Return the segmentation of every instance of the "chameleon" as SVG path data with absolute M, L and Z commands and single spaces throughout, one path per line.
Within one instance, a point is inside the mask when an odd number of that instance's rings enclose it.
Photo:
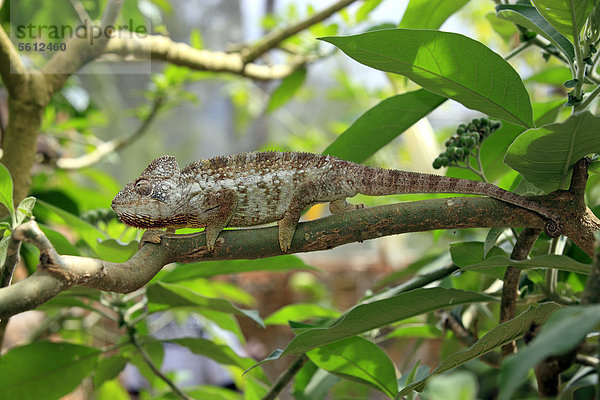
M 546 219 L 545 232 L 552 237 L 560 235 L 562 227 L 556 214 L 551 210 L 531 200 L 488 183 L 466 179 L 366 166 L 327 155 L 298 152 L 282 152 L 269 151 L 243 153 L 227 156 L 221 156 L 194 162 L 180 169 L 174 156 L 160 156 L 150 163 L 140 176 L 128 184 L 114 197 L 111 206 L 124 224 L 140 228 L 165 228 L 169 231 L 186 227 L 205 227 L 207 250 L 213 252 L 220 232 L 227 227 L 247 227 L 277 222 L 279 245 L 283 252 L 289 252 L 297 224 L 304 209 L 314 204 L 329 202 L 330 212 L 335 213 L 361 208 L 363 204 L 350 204 L 345 199 L 360 194 L 376 196 L 411 193 L 452 193 L 485 195 L 539 214 Z

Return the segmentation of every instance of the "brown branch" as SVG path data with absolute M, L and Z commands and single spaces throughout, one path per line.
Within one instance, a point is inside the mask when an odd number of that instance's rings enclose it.
M 29 73 L 22 63 L 19 54 L 13 45 L 3 28 L 0 25 L 0 74 L 10 96 L 17 94 L 19 90 L 25 83 L 28 78 Z
M 194 70 L 229 73 L 259 80 L 268 80 L 281 79 L 289 75 L 301 66 L 314 59 L 310 57 L 296 57 L 290 64 L 276 65 L 271 66 L 267 65 L 249 64 L 245 66 L 242 57 L 239 53 L 229 53 L 196 49 L 184 43 L 176 42 L 167 37 L 158 35 L 149 35 L 143 38 L 119 34 L 108 42 L 104 52 L 124 56 L 133 56 L 144 59 L 152 59 L 165 61 L 173 64 L 187 67 Z
M 358 0 L 340 0 L 323 10 L 314 14 L 307 18 L 297 23 L 286 28 L 273 30 L 258 41 L 258 42 L 246 49 L 242 50 L 242 55 L 243 64 L 247 64 L 253 61 L 270 50 L 278 46 L 284 40 L 326 19 L 337 12 Z
M 177 235 L 158 231 L 149 231 L 144 235 L 142 248 L 129 260 L 123 263 L 113 263 L 85 257 L 59 256 L 48 242 L 40 240 L 41 230 L 31 221 L 20 226 L 16 231 L 23 230 L 16 237 L 33 243 L 40 249 L 41 261 L 37 271 L 31 277 L 0 290 L 0 316 L 5 316 L 32 309 L 72 286 L 81 285 L 101 290 L 123 293 L 131 292 L 145 285 L 165 265 L 172 262 L 193 262 L 213 260 L 250 259 L 269 257 L 282 254 L 279 246 L 277 226 L 270 227 L 229 230 L 220 233 L 214 252 L 207 252 L 204 233 Z M 541 230 L 546 222 L 535 213 L 489 198 L 465 197 L 461 198 L 439 199 L 402 203 L 363 209 L 333 215 L 298 225 L 290 253 L 308 252 L 329 249 L 343 244 L 377 238 L 388 235 L 436 229 L 456 229 L 482 227 L 530 226 Z
M 128 136 L 113 139 L 107 142 L 103 142 L 97 146 L 95 150 L 82 156 L 73 158 L 60 158 L 55 161 L 58 168 L 69 170 L 80 169 L 94 165 L 108 155 L 118 151 L 142 137 L 148 130 L 161 107 L 165 104 L 165 100 L 163 96 L 158 95 L 153 102 L 152 108 L 147 116 L 143 120 L 139 127 L 133 133 Z
M 512 266 L 508 266 L 505 273 L 503 289 L 501 298 L 500 313 L 500 323 L 513 319 L 516 313 L 516 308 L 518 293 L 518 286 L 521 270 Z M 511 259 L 518 260 L 522 260 L 526 259 L 541 231 L 538 229 L 526 228 L 520 234 L 511 254 Z M 516 348 L 515 341 L 502 346 L 502 356 L 504 357 L 515 352 Z

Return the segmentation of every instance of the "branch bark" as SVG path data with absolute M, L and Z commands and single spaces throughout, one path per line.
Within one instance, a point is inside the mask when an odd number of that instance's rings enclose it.
M 204 233 L 177 235 L 158 231 L 149 231 L 143 236 L 141 249 L 128 261 L 123 263 L 113 263 L 92 258 L 58 255 L 50 245 L 38 239 L 35 222 L 31 221 L 17 228 L 30 233 L 15 233 L 25 240 L 32 242 L 40 249 L 41 261 L 37 271 L 31 277 L 0 290 L 0 316 L 4 317 L 35 308 L 72 286 L 81 285 L 101 290 L 123 293 L 131 292 L 145 285 L 165 265 L 172 262 L 186 263 L 211 260 L 252 259 L 281 255 L 276 226 L 271 227 L 229 230 L 221 232 L 214 252 L 207 252 Z M 530 226 L 541 230 L 546 222 L 535 213 L 490 198 L 464 197 L 459 198 L 424 200 L 355 210 L 299 224 L 292 243 L 291 253 L 310 252 L 332 248 L 343 244 L 377 238 L 388 235 L 436 229 L 456 229 L 482 227 Z
M 112 38 L 108 43 L 104 53 L 114 54 L 122 56 L 133 56 L 145 59 L 152 59 L 165 61 L 175 65 L 184 66 L 194 70 L 229 73 L 259 80 L 272 80 L 285 78 L 301 66 L 314 59 L 299 56 L 289 64 L 275 65 L 271 66 L 267 65 L 249 64 L 244 65 L 243 59 L 240 53 L 229 53 L 196 49 L 184 43 L 176 42 L 167 37 L 158 35 L 151 35 L 141 38 L 131 36 L 127 34 Z

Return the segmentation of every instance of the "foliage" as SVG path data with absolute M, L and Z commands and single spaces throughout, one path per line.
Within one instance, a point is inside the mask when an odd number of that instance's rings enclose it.
M 146 287 L 129 294 L 104 293 L 80 286 L 66 291 L 39 307 L 45 321 L 30 336 L 4 354 L 0 363 L 0 398 L 58 399 L 83 385 L 90 398 L 128 398 L 118 378 L 128 364 L 136 366 L 149 385 L 142 389 L 142 398 L 266 399 L 290 382 L 289 391 L 295 399 L 368 398 L 375 392 L 389 398 L 452 398 L 445 396 L 524 398 L 534 394 L 532 368 L 538 363 L 573 351 L 589 352 L 580 358 L 598 364 L 597 335 L 589 335 L 600 324 L 598 305 L 583 295 L 586 280 L 598 279 L 591 259 L 573 242 L 541 236 L 527 252 L 529 257 L 514 257 L 513 250 L 528 230 L 492 228 L 487 234 L 472 229 L 458 234 L 434 232 L 429 239 L 440 249 L 455 240 L 446 253 L 421 253 L 405 271 L 391 273 L 367 290 L 354 306 L 341 311 L 321 280 L 327 273 L 292 255 L 253 260 L 216 261 L 166 266 Z M 495 181 L 518 192 L 541 194 L 569 187 L 573 165 L 583 157 L 600 152 L 600 130 L 595 101 L 600 91 L 596 47 L 600 38 L 600 13 L 594 0 L 497 1 L 496 13 L 482 20 L 517 48 L 500 43 L 502 56 L 482 40 L 438 29 L 452 14 L 469 15 L 468 1 L 411 0 L 402 20 L 375 26 L 369 16 L 388 1 L 367 0 L 360 7 L 341 10 L 333 23 L 319 21 L 280 43 L 287 61 L 307 57 L 255 107 L 255 89 L 244 76 L 229 77 L 170 64 L 152 76 L 143 95 L 148 102 L 130 112 L 145 125 L 159 109 L 173 112 L 196 99 L 189 85 L 201 81 L 224 81 L 241 131 L 257 117 L 287 115 L 311 94 L 311 72 L 332 52 L 385 74 L 387 88 L 375 91 L 341 71 L 327 101 L 344 100 L 328 122 L 332 127 L 341 114 L 335 137 L 315 133 L 308 128 L 269 146 L 317 151 L 358 162 L 394 149 L 395 139 L 431 112 L 447 113 L 448 99 L 480 114 L 442 132 L 446 150 L 428 163 L 453 175 Z M 15 207 L 11 174 L 0 163 L 0 201 L 9 212 L 1 224 L 0 261 L 2 276 L 7 274 L 12 233 L 33 216 L 58 253 L 123 263 L 136 253 L 140 233 L 119 223 L 108 207 L 120 184 L 99 166 L 66 172 L 50 162 L 34 174 L 30 194 Z M 86 152 L 96 141 L 95 135 L 108 119 L 91 100 L 84 108 L 65 88 L 44 110 L 41 129 L 64 150 Z M 305 296 L 301 302 L 280 307 L 268 316 L 258 314 L 256 297 L 225 277 L 231 274 L 242 280 L 254 273 L 295 274 L 295 290 Z M 215 361 L 226 370 L 238 391 L 211 386 L 184 387 L 184 371 L 161 371 L 166 349 L 176 346 Z M 235 350 L 251 339 L 245 332 L 248 326 L 273 328 L 287 326 L 294 335 L 283 349 L 269 348 L 270 355 L 258 361 Z M 597 373 L 571 360 L 562 376 L 561 395 L 582 398 L 591 393 Z M 168 32 L 166 18 L 173 10 L 169 0 L 126 2 L 120 19 L 152 17 L 163 32 Z M 499 284 L 511 267 L 521 272 L 513 317 L 499 322 L 499 315 L 505 304 Z M 206 334 L 164 338 L 156 334 L 156 320 L 179 326 L 197 320 Z M 444 344 L 437 364 L 428 365 L 413 356 L 428 341 Z M 283 17 L 271 15 L 262 24 L 275 30 L 301 18 L 301 12 L 292 4 Z M 19 250 L 28 275 L 34 273 L 41 252 L 26 241 Z M 200 30 L 193 30 L 190 41 L 196 50 L 204 47 Z M 518 353 L 502 359 L 501 347 L 517 343 Z M 34 16 L 39 21 L 50 18 L 51 8 L 41 6 Z M 94 17 L 107 2 L 87 2 Z M 525 81 L 514 65 L 536 72 Z M 405 364 L 394 350 L 412 348 Z M 596 205 L 598 192 L 590 191 L 586 202 Z M 284 369 L 275 360 L 291 360 L 291 367 Z M 523 63 L 513 65 L 511 58 L 522 56 Z M 80 87 L 74 78 L 66 87 Z M 282 373 L 283 381 L 269 379 Z M 308 101 L 309 113 L 317 113 Z

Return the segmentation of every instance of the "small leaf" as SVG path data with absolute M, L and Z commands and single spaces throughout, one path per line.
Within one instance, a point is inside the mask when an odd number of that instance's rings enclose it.
M 6 167 L 2 164 L 0 164 L 0 201 L 8 210 L 11 216 L 11 219 L 14 226 L 15 218 L 15 212 L 13 202 L 13 184 L 12 179 L 10 173 Z
M 16 225 L 21 225 L 25 218 L 32 216 L 32 211 L 34 207 L 36 202 L 36 198 L 31 196 L 22 200 L 17 208 L 16 215 Z
M 344 339 L 411 317 L 439 309 L 462 304 L 468 304 L 478 302 L 493 302 L 498 300 L 493 297 L 477 293 L 453 289 L 437 288 L 430 288 L 426 289 L 417 289 L 385 299 L 359 305 L 355 307 L 343 315 L 328 328 L 314 328 L 301 333 L 292 340 L 286 348 L 283 354 L 299 354 L 318 347 Z
M 474 344 L 470 347 L 449 356 L 430 374 L 416 382 L 407 386 L 400 391 L 398 395 L 403 396 L 407 395 L 414 390 L 421 391 L 429 379 L 445 372 L 483 355 L 503 345 L 511 342 L 520 338 L 529 330 L 532 323 L 542 325 L 559 306 L 554 303 L 545 303 L 538 306 L 532 306 L 525 312 L 516 317 L 497 326 L 491 330 Z
M 329 317 L 333 318 L 338 316 L 339 312 L 330 308 L 326 308 L 314 303 L 296 303 L 298 304 L 293 304 L 283 307 L 272 314 L 264 320 L 265 325 L 287 325 L 289 321 L 304 321 L 316 317 Z
M 429 29 L 436 30 L 453 14 L 465 5 L 470 0 L 411 0 L 408 5 L 399 26 L 400 28 L 419 29 Z
M 571 63 L 575 57 L 575 51 L 571 42 L 564 36 L 552 27 L 532 5 L 516 4 L 512 5 L 504 4 L 496 6 L 498 17 L 508 20 L 516 24 L 527 28 L 543 36 L 547 39 L 558 49 L 564 54 Z
M 6 236 L 1 239 L 0 240 L 0 270 L 2 270 L 2 268 L 6 259 L 7 255 L 7 249 L 10 237 L 11 236 Z
M 349 161 L 362 162 L 401 134 L 422 118 L 426 116 L 444 102 L 447 99 L 423 89 L 394 96 L 384 100 L 364 113 L 330 145 L 323 152 Z
M 561 355 L 577 346 L 600 320 L 600 305 L 593 305 L 589 306 L 575 306 L 563 308 L 554 312 L 535 339 L 524 348 L 520 349 L 518 354 L 508 357 L 502 364 L 500 379 L 500 399 L 511 399 L 513 394 L 525 377 L 529 369 L 547 357 L 554 355 Z
M 578 83 L 578 79 L 572 79 L 564 82 L 563 85 L 566 88 L 574 88 Z
M 275 90 L 272 94 L 266 109 L 270 113 L 287 103 L 302 86 L 306 78 L 307 72 L 306 68 L 299 68 L 291 74 L 287 76 Z
M 505 267 L 509 265 L 523 269 L 540 268 L 552 268 L 560 270 L 585 274 L 589 274 L 591 268 L 591 264 L 586 264 L 578 262 L 569 257 L 564 255 L 547 254 L 545 255 L 537 256 L 530 259 L 522 260 L 513 260 L 506 256 L 492 256 L 480 262 L 470 265 L 461 266 L 464 270 L 483 271 L 500 267 Z
M 484 242 L 484 249 L 483 253 L 484 257 L 486 257 L 491 249 L 494 248 L 498 239 L 506 229 L 507 228 L 491 228 L 488 233 Z
M 36 342 L 11 349 L 3 356 L 0 365 L 0 400 L 24 399 L 53 400 L 68 394 L 80 384 L 82 380 L 91 373 L 95 364 L 100 351 L 96 349 L 84 346 L 66 343 Z
M 376 69 L 403 75 L 432 92 L 455 100 L 470 108 L 477 110 L 496 118 L 500 118 L 527 127 L 533 126 L 532 110 L 528 94 L 518 74 L 509 63 L 500 56 L 481 43 L 460 34 L 429 30 L 389 29 L 342 37 L 326 37 L 321 39 L 331 43 L 359 62 Z
M 98 252 L 102 255 L 102 259 L 108 261 L 117 263 L 121 263 L 126 261 L 130 259 L 138 250 L 139 245 L 137 241 L 133 241 L 126 244 L 124 244 L 114 239 L 106 239 L 108 240 L 99 241 L 97 246 Z
M 512 143 L 505 158 L 505 163 L 519 172 L 528 181 L 546 192 L 566 188 L 570 178 L 570 170 L 576 162 L 591 153 L 600 153 L 600 118 L 586 111 L 582 113 L 573 115 L 563 122 L 547 125 L 540 128 L 527 130 Z
M 363 338 L 356 336 L 311 350 L 307 354 L 310 360 L 320 368 L 346 379 L 358 380 L 359 382 L 366 383 L 378 389 L 390 397 L 394 397 L 398 391 L 398 387 L 395 372 L 394 365 L 387 355 L 375 344 Z

